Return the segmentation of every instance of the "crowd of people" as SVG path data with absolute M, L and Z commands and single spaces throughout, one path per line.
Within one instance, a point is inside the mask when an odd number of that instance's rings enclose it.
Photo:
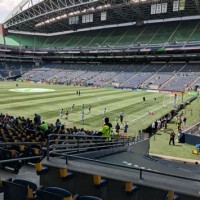
M 9 116 L 11 115 L 5 114 L 5 115 L 1 113 L 0 116 L 0 140 L 2 141 L 11 142 L 15 142 L 14 138 L 20 142 L 24 135 L 25 141 L 30 142 L 41 141 L 46 142 L 49 134 L 66 134 L 74 136 L 92 136 L 96 135 L 97 136 L 101 136 L 101 135 L 105 136 L 107 135 L 106 131 L 105 126 L 109 124 L 110 129 L 111 128 L 108 132 L 109 132 L 109 136 L 114 133 L 111 122 L 110 124 L 109 122 L 109 118 L 105 117 L 105 122 L 101 129 L 99 131 L 95 131 L 85 130 L 84 128 L 80 128 L 80 129 L 75 127 L 71 128 L 66 127 L 61 123 L 60 118 L 56 120 L 55 124 L 49 123 L 44 122 L 46 121 L 42 121 L 41 117 L 39 114 L 35 114 L 33 120 L 29 118 L 19 117 Z M 15 137 L 13 137 L 15 132 L 17 133 Z M 9 136 L 12 135 L 12 137 Z
M 154 135 L 157 131 L 161 129 L 166 133 L 168 129 L 168 122 L 172 120 L 173 116 L 172 114 L 169 114 L 159 119 L 151 124 L 151 134 Z M 180 114 L 175 116 L 174 118 L 175 120 L 175 124 L 177 128 L 177 133 L 178 139 L 177 137 L 178 143 L 180 143 L 184 142 L 183 136 L 184 136 L 183 132 L 183 128 L 185 127 L 187 119 L 185 115 L 184 115 L 182 111 Z M 169 145 L 173 144 L 174 146 L 175 144 L 175 142 L 176 134 L 174 130 L 172 130 L 169 135 Z

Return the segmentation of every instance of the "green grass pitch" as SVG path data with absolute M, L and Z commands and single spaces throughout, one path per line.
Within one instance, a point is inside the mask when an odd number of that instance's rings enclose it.
M 138 133 L 138 131 L 145 128 L 155 120 L 162 116 L 172 109 L 173 105 L 174 97 L 167 94 L 146 92 L 141 92 L 129 90 L 122 90 L 110 88 L 102 88 L 82 87 L 66 86 L 26 83 L 28 82 L 20 83 L 18 89 L 23 90 L 23 92 L 14 92 L 9 90 L 16 89 L 16 82 L 0 82 L 0 112 L 16 116 L 23 116 L 33 119 L 35 112 L 41 115 L 43 121 L 54 124 L 59 117 L 59 112 L 62 107 L 65 112 L 69 110 L 69 120 L 61 119 L 62 123 L 66 125 L 66 127 L 73 127 L 73 126 L 90 130 L 99 130 L 103 124 L 102 115 L 104 108 L 108 109 L 106 114 L 110 119 L 111 123 L 115 126 L 115 118 L 119 116 L 120 112 L 123 110 L 125 114 L 124 120 L 129 124 L 128 134 L 134 136 Z M 189 145 L 178 145 L 173 147 L 168 145 L 169 136 L 170 130 L 176 128 L 172 121 L 167 132 L 165 134 L 162 130 L 158 132 L 155 138 L 151 137 L 151 147 L 150 152 L 156 154 L 174 156 L 185 158 L 199 159 L 199 156 L 192 155 L 191 152 L 194 147 Z M 184 111 L 187 115 L 189 125 L 194 123 L 200 115 L 199 106 L 199 102 L 195 101 L 191 106 Z M 85 103 L 85 125 L 81 124 L 81 105 Z M 50 92 L 44 92 L 38 93 L 37 91 L 33 92 L 33 90 L 41 89 L 41 88 L 55 90 Z M 92 110 L 91 114 L 88 113 L 88 105 L 92 105 Z M 149 116 L 147 111 L 154 111 L 155 115 Z M 184 101 L 192 97 L 188 95 L 184 95 Z M 75 103 L 75 110 L 71 113 L 71 106 Z M 77 89 L 81 91 L 81 95 L 79 97 L 76 93 Z M 146 98 L 146 103 L 141 102 L 144 95 Z M 181 103 L 182 99 L 179 95 L 177 103 Z M 193 116 L 190 116 L 190 111 L 193 107 Z M 156 103 L 154 99 L 154 98 L 156 98 Z
M 33 119 L 35 112 L 41 115 L 43 121 L 50 123 L 55 123 L 56 119 L 59 118 L 59 112 L 62 107 L 64 112 L 69 111 L 69 120 L 61 119 L 63 124 L 70 127 L 75 126 L 79 128 L 83 127 L 84 129 L 95 130 L 99 130 L 103 122 L 102 115 L 104 108 L 108 109 L 106 114 L 110 119 L 111 123 L 115 126 L 115 118 L 119 116 L 120 112 L 123 110 L 125 114 L 124 121 L 128 123 L 129 127 L 128 131 L 129 135 L 136 135 L 138 131 L 146 127 L 154 121 L 169 111 L 173 105 L 173 98 L 166 94 L 153 93 L 149 92 L 140 92 L 129 90 L 121 90 L 110 88 L 102 88 L 63 86 L 56 85 L 34 84 L 23 82 L 25 83 L 19 83 L 18 89 L 23 89 L 25 92 L 14 92 L 9 90 L 16 89 L 16 82 L 0 82 L 0 108 L 1 112 L 16 116 L 21 116 L 28 117 Z M 55 91 L 49 92 L 33 92 L 29 89 L 24 89 L 25 88 L 37 88 L 52 89 Z M 85 123 L 81 125 L 81 105 L 85 103 Z M 91 114 L 88 113 L 88 105 L 92 105 L 92 110 Z M 148 115 L 148 111 L 154 111 L 156 114 L 152 116 Z M 71 106 L 75 103 L 75 110 L 71 113 Z M 141 102 L 144 95 L 146 98 L 146 103 Z M 76 93 L 77 90 L 80 90 L 81 94 L 79 97 Z M 190 96 L 185 95 L 184 100 L 190 98 Z M 178 97 L 179 104 L 182 97 Z M 168 104 L 167 107 L 163 107 L 163 104 Z M 156 98 L 156 101 L 153 99 Z

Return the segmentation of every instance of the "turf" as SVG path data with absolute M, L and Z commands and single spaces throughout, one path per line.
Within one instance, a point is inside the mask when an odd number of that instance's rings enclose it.
M 200 156 L 192 154 L 192 150 L 194 149 L 194 146 L 185 144 L 178 143 L 177 138 L 179 137 L 177 136 L 178 132 L 177 127 L 175 123 L 175 119 L 174 119 L 168 124 L 168 128 L 166 132 L 162 130 L 158 131 L 155 136 L 151 138 L 151 144 L 150 153 L 164 155 L 176 157 L 191 159 L 196 159 L 200 160 Z M 187 121 L 186 125 L 181 128 L 186 129 L 195 123 L 200 121 L 200 109 L 199 104 L 200 106 L 200 100 L 198 99 L 192 102 L 192 103 L 179 113 L 183 112 L 183 114 L 187 117 Z M 176 134 L 175 146 L 171 145 L 168 145 L 169 140 L 170 136 L 169 135 L 172 130 L 174 130 Z
M 119 116 L 120 112 L 123 110 L 125 114 L 124 120 L 128 123 L 129 127 L 128 132 L 129 135 L 137 135 L 138 131 L 145 128 L 172 109 L 173 105 L 173 99 L 174 97 L 167 94 L 127 90 L 121 90 L 110 88 L 97 88 L 87 87 L 65 86 L 27 83 L 29 82 L 19 83 L 19 88 L 40 88 L 53 89 L 56 91 L 44 93 L 30 93 L 26 92 L 22 93 L 8 91 L 11 89 L 16 88 L 16 82 L 0 82 L 0 109 L 2 113 L 7 113 L 11 115 L 28 117 L 33 119 L 35 113 L 40 114 L 43 121 L 54 124 L 57 118 L 59 118 L 59 112 L 62 107 L 65 112 L 69 110 L 69 120 L 61 119 L 62 123 L 66 125 L 66 127 L 71 127 L 75 126 L 81 128 L 92 130 L 99 130 L 103 123 L 102 114 L 105 107 L 107 110 L 107 115 L 110 119 L 114 127 L 115 125 L 115 118 Z M 157 154 L 174 156 L 186 158 L 192 158 L 197 159 L 197 157 L 191 154 L 193 147 L 194 146 L 178 144 L 173 147 L 168 145 L 169 135 L 170 130 L 175 126 L 172 122 L 169 126 L 168 133 L 163 133 L 162 131 L 158 132 L 155 138 L 151 138 L 151 147 L 150 151 Z M 198 102 L 197 101 L 182 112 L 186 113 L 188 120 L 188 126 L 198 120 L 199 112 Z M 83 125 L 80 120 L 81 116 L 81 105 L 85 103 L 85 124 Z M 92 105 L 92 110 L 91 114 L 88 113 L 88 105 Z M 155 115 L 149 116 L 147 111 L 154 111 Z M 184 102 L 192 96 L 184 95 Z M 75 110 L 71 113 L 71 106 L 75 103 Z M 81 91 L 81 95 L 79 97 L 76 93 L 77 89 Z M 146 98 L 146 103 L 141 102 L 144 95 Z M 181 98 L 179 95 L 178 99 L 178 103 L 181 103 Z M 192 117 L 191 114 L 191 108 L 192 110 Z M 156 103 L 154 100 L 156 98 Z
M 105 107 L 107 110 L 107 115 L 115 127 L 115 118 L 119 116 L 120 112 L 123 110 L 125 114 L 124 120 L 128 123 L 129 127 L 128 131 L 129 135 L 136 135 L 138 131 L 146 127 L 154 121 L 169 111 L 174 106 L 170 102 L 171 97 L 169 95 L 156 93 L 144 92 L 138 92 L 130 90 L 121 90 L 110 88 L 74 87 L 70 86 L 46 85 L 42 84 L 20 83 L 18 88 L 42 88 L 53 89 L 56 91 L 44 93 L 30 93 L 26 92 L 24 93 L 12 92 L 8 90 L 15 88 L 15 82 L 0 82 L 0 106 L 1 112 L 10 114 L 16 116 L 22 116 L 32 118 L 34 117 L 34 113 L 40 114 L 43 120 L 49 123 L 55 123 L 56 119 L 59 118 L 59 112 L 62 107 L 64 112 L 69 111 L 69 120 L 61 119 L 62 123 L 68 126 L 75 126 L 79 128 L 83 128 L 93 130 L 99 130 L 103 122 L 102 114 Z M 85 103 L 85 121 L 84 125 L 80 122 L 81 114 L 81 105 Z M 151 116 L 147 115 L 148 111 L 155 111 L 155 115 Z M 88 113 L 88 105 L 92 105 L 92 110 L 91 114 Z M 71 106 L 75 103 L 75 110 L 71 113 Z M 147 99 L 146 103 L 141 102 L 144 95 Z M 76 93 L 77 89 L 81 91 L 81 95 L 79 97 Z M 185 100 L 191 97 L 189 96 L 184 96 Z M 163 107 L 163 103 L 168 105 L 167 107 Z M 158 98 L 155 103 L 154 98 Z M 181 98 L 179 98 L 180 103 Z

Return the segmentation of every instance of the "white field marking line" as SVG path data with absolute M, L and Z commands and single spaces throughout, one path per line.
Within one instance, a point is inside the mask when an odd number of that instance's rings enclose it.
M 148 115 L 148 114 L 149 113 L 145 114 L 133 120 L 129 121 L 129 123 L 134 122 Z M 169 103 L 156 109 L 152 110 L 153 112 L 158 110 L 170 104 L 171 104 L 173 103 Z

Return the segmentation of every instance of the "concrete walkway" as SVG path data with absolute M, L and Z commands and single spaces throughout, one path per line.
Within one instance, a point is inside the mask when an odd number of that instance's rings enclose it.
M 191 159 L 181 158 L 169 156 L 156 154 L 150 153 L 151 156 L 153 156 L 161 158 L 167 160 L 182 162 L 192 164 L 200 164 L 200 160 L 196 159 L 197 160 Z M 197 155 L 197 157 L 200 157 L 200 156 Z

